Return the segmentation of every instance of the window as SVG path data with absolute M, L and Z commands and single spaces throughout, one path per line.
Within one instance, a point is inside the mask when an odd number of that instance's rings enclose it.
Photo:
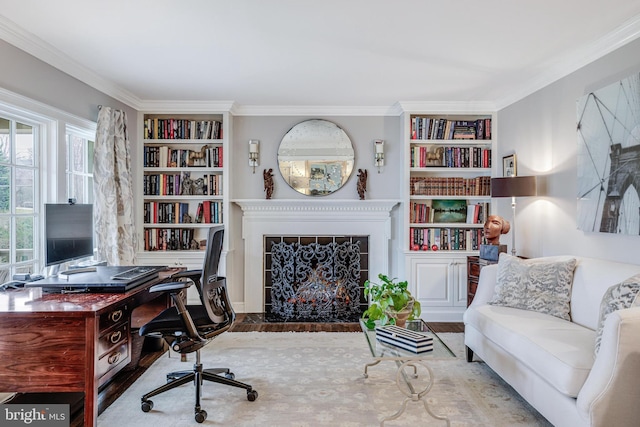
M 36 123 L 31 123 L 3 114 L 0 118 L 0 283 L 10 280 L 15 273 L 33 273 L 39 265 L 38 254 L 34 249 L 38 247 L 40 232 L 38 217 L 40 208 L 38 158 L 40 143 L 40 126 Z
M 67 194 L 69 198 L 75 198 L 77 203 L 82 203 L 93 204 L 93 156 L 94 144 L 93 137 L 87 132 L 67 126 L 66 145 L 66 154 Z

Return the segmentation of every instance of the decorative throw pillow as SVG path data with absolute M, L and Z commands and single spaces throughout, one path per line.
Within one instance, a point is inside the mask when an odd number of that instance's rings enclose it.
M 544 313 L 570 321 L 570 307 L 571 289 L 576 262 L 575 258 L 554 259 L 548 258 L 521 259 L 501 252 L 498 263 L 497 282 L 494 296 L 490 304 L 516 308 Z
M 595 354 L 598 353 L 601 341 L 603 328 L 605 321 L 609 314 L 617 310 L 624 309 L 636 306 L 640 306 L 640 299 L 638 296 L 640 293 L 640 274 L 637 274 L 616 285 L 611 286 L 604 294 L 601 302 L 600 309 L 599 319 L 596 332 L 595 349 Z

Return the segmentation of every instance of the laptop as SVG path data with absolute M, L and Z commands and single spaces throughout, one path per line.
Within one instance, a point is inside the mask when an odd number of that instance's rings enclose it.
M 26 283 L 24 287 L 41 287 L 45 292 L 56 293 L 121 293 L 126 292 L 140 285 L 158 277 L 160 271 L 166 270 L 167 266 L 97 266 L 93 267 L 70 270 L 57 276 Z M 127 274 L 133 268 L 137 274 Z

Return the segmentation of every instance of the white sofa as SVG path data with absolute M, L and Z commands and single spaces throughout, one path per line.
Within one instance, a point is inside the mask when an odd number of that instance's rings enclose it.
M 570 309 L 571 321 L 532 311 L 488 304 L 492 300 L 497 281 L 498 264 L 482 268 L 476 295 L 464 315 L 467 360 L 471 362 L 475 354 L 498 374 L 550 422 L 557 427 L 591 427 L 640 426 L 640 307 L 615 311 L 606 318 L 599 350 L 596 357 L 594 350 L 596 333 L 602 297 L 608 288 L 640 272 L 640 265 L 626 264 L 590 258 L 575 257 L 577 261 L 571 290 Z

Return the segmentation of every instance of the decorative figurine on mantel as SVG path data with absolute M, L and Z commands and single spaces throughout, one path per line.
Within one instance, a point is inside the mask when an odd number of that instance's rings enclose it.
M 500 244 L 500 235 L 508 233 L 510 230 L 510 223 L 502 217 L 498 215 L 490 215 L 484 223 L 484 237 L 487 244 L 480 245 L 480 258 L 492 261 L 497 261 L 500 252 L 506 252 L 507 246 Z
M 265 169 L 263 172 L 264 186 L 264 190 L 266 194 L 265 197 L 268 200 L 272 198 L 274 184 L 273 179 L 273 170 L 271 167 L 269 170 Z
M 367 189 L 367 179 L 368 173 L 366 169 L 358 169 L 358 175 L 357 190 L 359 197 L 360 201 L 365 199 L 365 193 Z

